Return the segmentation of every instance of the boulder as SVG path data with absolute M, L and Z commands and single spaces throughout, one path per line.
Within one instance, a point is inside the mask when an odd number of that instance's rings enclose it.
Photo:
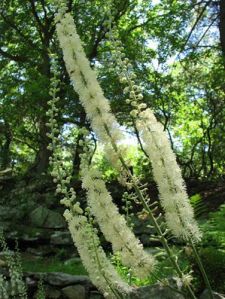
M 156 285 L 140 287 L 140 288 L 134 290 L 132 294 L 131 292 L 129 299 L 185 299 L 185 297 L 183 295 L 172 290 L 168 287 L 162 286 L 159 284 L 154 284 Z
M 48 286 L 45 291 L 46 298 L 51 299 L 60 299 L 62 298 L 62 294 L 60 290 L 53 288 Z
M 38 206 L 30 215 L 30 223 L 35 226 L 40 227 L 56 229 L 59 228 L 64 228 L 66 227 L 66 223 L 62 215 L 56 212 L 52 211 L 47 208 L 43 206 Z
M 51 235 L 50 242 L 53 245 L 65 245 L 63 246 L 73 245 L 73 243 L 69 230 L 68 232 L 56 231 L 55 233 Z
M 211 299 L 209 291 L 206 289 L 204 291 L 199 298 L 200 299 Z M 225 295 L 219 293 L 213 292 L 213 295 L 214 299 L 225 299 Z
M 68 286 L 62 289 L 62 291 L 63 295 L 67 298 L 65 299 L 85 299 L 86 297 L 86 292 L 84 286 L 83 286 L 79 284 L 77 285 Z
M 94 291 L 90 292 L 90 293 L 88 298 L 91 299 L 104 299 L 103 295 L 101 294 L 97 291 Z
M 49 272 L 51 273 L 46 273 L 46 275 L 44 279 L 46 283 L 50 284 L 50 285 L 62 288 L 71 285 L 75 285 L 79 284 L 84 285 L 89 287 L 93 287 L 93 286 L 88 277 L 89 276 L 81 275 L 72 275 L 60 272 Z

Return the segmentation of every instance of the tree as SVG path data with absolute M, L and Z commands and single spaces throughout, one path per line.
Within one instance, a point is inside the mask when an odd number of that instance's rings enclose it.
M 220 144 L 224 142 L 222 125 L 224 108 L 223 95 L 223 63 L 222 59 L 223 41 L 223 2 L 209 1 L 176 1 L 162 0 L 158 3 L 134 0 L 130 1 L 124 0 L 115 3 L 115 19 L 114 26 L 118 28 L 119 36 L 126 48 L 126 54 L 134 65 L 139 80 L 142 84 L 145 102 L 151 105 L 170 136 L 171 141 L 179 155 L 179 161 L 187 176 L 203 176 L 222 173 L 223 169 L 218 153 L 219 148 L 216 136 L 220 136 Z M 15 1 L 4 1 L 0 11 L 1 17 L 0 25 L 1 33 L 0 47 L 1 79 L 1 104 L 0 115 L 2 124 L 7 124 L 8 129 L 2 133 L 1 153 L 7 163 L 2 166 L 15 164 L 16 167 L 37 175 L 48 171 L 48 159 L 50 152 L 47 148 L 49 141 L 47 136 L 46 117 L 47 103 L 49 99 L 49 83 L 52 75 L 50 68 L 51 54 L 57 54 L 62 83 L 58 92 L 60 98 L 58 119 L 61 133 L 65 132 L 65 127 L 72 126 L 78 128 L 85 127 L 90 130 L 89 123 L 78 97 L 72 89 L 55 36 L 54 8 L 50 0 L 41 1 L 29 0 L 17 0 Z M 68 6 L 76 21 L 79 33 L 85 45 L 85 51 L 93 67 L 98 71 L 100 80 L 106 95 L 110 100 L 112 109 L 117 116 L 121 124 L 125 124 L 129 127 L 130 119 L 127 113 L 126 96 L 122 95 L 123 88 L 114 74 L 114 67 L 109 67 L 110 56 L 109 51 L 110 43 L 106 36 L 107 30 L 104 24 L 106 15 L 99 15 L 99 8 L 105 5 L 101 0 L 93 1 L 68 1 Z M 188 129 L 189 118 L 185 118 L 185 111 L 192 110 L 193 101 L 202 102 L 197 114 L 193 114 L 193 119 L 197 118 L 195 123 L 202 132 L 201 137 Z M 83 151 L 78 142 L 74 147 L 74 176 L 79 168 L 79 153 Z M 192 135 L 191 139 L 178 137 L 178 133 L 184 136 Z M 221 104 L 215 103 L 218 96 Z M 182 146 L 174 146 L 178 141 Z M 182 121 L 182 133 L 179 126 Z M 201 112 L 204 117 L 200 122 Z M 219 27 L 221 48 L 219 44 Z

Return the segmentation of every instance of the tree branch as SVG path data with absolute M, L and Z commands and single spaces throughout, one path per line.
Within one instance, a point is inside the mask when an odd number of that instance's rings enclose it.
M 191 36 L 197 25 L 201 19 L 207 7 L 212 1 L 213 0 L 208 0 L 210 1 L 207 1 L 202 10 L 198 16 L 188 35 L 185 41 L 181 51 L 184 50 Z
M 31 5 L 31 10 L 34 17 L 38 25 L 39 30 L 38 30 L 40 38 L 41 38 L 42 42 L 44 42 L 42 34 L 44 30 L 43 24 L 42 24 L 40 19 L 37 13 L 34 0 L 29 0 L 29 1 Z
M 5 51 L 0 48 L 0 53 L 3 57 L 14 61 L 20 63 L 28 62 L 30 60 L 27 57 L 19 55 L 14 55 L 9 53 Z
M 23 34 L 21 30 L 20 30 L 18 26 L 12 22 L 1 12 L 0 14 L 2 18 L 5 22 L 8 25 L 17 32 L 20 37 L 21 35 L 21 37 L 26 43 L 29 47 L 36 47 L 36 46 L 33 42 L 33 41 Z

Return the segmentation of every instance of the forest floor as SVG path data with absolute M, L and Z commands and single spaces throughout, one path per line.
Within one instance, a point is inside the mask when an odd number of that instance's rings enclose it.
M 24 271 L 45 272 L 62 272 L 75 275 L 85 275 L 86 271 L 82 264 L 72 241 L 65 222 L 62 216 L 63 212 L 63 208 L 58 205 L 59 199 L 55 194 L 55 187 L 48 176 L 38 180 L 23 179 L 12 177 L 0 178 L 0 225 L 4 230 L 9 247 L 14 249 L 16 239 L 17 240 L 21 254 Z M 215 284 L 220 286 L 216 289 L 221 292 L 225 292 L 225 287 L 223 282 L 218 284 L 218 281 L 225 281 L 225 272 L 223 268 L 225 261 L 225 228 L 218 231 L 213 229 L 209 234 L 211 227 L 209 223 L 213 213 L 218 213 L 219 207 L 225 203 L 225 185 L 223 181 L 217 182 L 199 182 L 192 180 L 187 183 L 188 192 L 195 205 L 197 200 L 200 210 L 200 216 L 198 220 L 200 224 L 207 233 L 202 244 L 201 252 L 203 260 L 207 260 L 209 266 L 208 271 Z M 135 217 L 134 222 L 135 226 L 134 231 L 147 249 L 153 252 L 156 246 L 160 248 L 160 243 L 148 239 L 153 232 L 147 228 L 148 220 Z M 116 202 L 120 203 L 121 192 L 119 186 L 115 183 L 108 186 Z M 169 266 L 163 259 L 159 261 L 159 273 L 161 272 L 162 278 L 168 276 L 173 276 L 173 272 L 164 270 Z M 155 186 L 153 185 L 149 187 L 151 198 L 156 198 L 157 194 Z M 172 241 L 171 245 L 177 253 L 181 250 L 180 244 Z M 104 248 L 110 253 L 111 249 L 109 244 L 102 239 Z M 188 261 L 183 257 L 184 251 L 181 253 L 184 267 L 188 266 Z M 202 291 L 201 283 L 198 282 L 198 288 Z M 122 269 L 122 274 L 128 275 Z M 2 258 L 0 254 L 0 268 Z M 222 241 L 219 239 L 222 235 Z

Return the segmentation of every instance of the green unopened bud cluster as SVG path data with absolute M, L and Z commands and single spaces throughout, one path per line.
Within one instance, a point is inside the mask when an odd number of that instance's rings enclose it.
M 25 283 L 23 280 L 23 275 L 21 263 L 21 259 L 19 254 L 17 250 L 17 252 L 10 251 L 8 247 L 4 238 L 3 233 L 4 232 L 0 231 L 0 246 L 5 254 L 6 262 L 9 269 L 9 274 L 10 280 L 6 281 L 5 277 L 2 275 L 0 275 L 0 294 L 2 299 L 14 298 L 18 297 L 19 298 L 27 299 L 27 292 Z
M 46 124 L 49 128 L 50 132 L 47 135 L 51 141 L 49 144 L 48 149 L 52 152 L 52 156 L 50 156 L 49 161 L 50 166 L 52 167 L 51 174 L 53 178 L 53 181 L 56 185 L 56 193 L 63 195 L 63 197 L 60 201 L 61 204 L 70 209 L 72 213 L 77 214 L 82 214 L 83 212 L 80 206 L 80 202 L 75 202 L 76 198 L 76 194 L 74 188 L 69 186 L 71 181 L 72 177 L 68 170 L 65 166 L 62 159 L 61 152 L 62 147 L 60 143 L 60 131 L 58 127 L 57 118 L 59 110 L 57 106 L 58 101 L 60 100 L 57 94 L 59 90 L 58 85 L 59 87 L 58 73 L 53 64 L 52 71 L 54 75 L 51 80 L 50 85 L 50 91 L 49 93 L 52 99 L 48 101 L 49 109 L 46 114 L 49 118 L 49 122 Z
M 137 77 L 135 73 L 134 73 L 132 65 L 128 59 L 125 54 L 125 50 L 122 43 L 119 39 L 118 32 L 112 26 L 113 19 L 110 12 L 107 13 L 111 16 L 108 21 L 104 23 L 108 32 L 107 36 L 110 41 L 112 45 L 112 56 L 114 68 L 116 62 L 116 70 L 119 76 L 119 80 L 121 84 L 126 85 L 123 90 L 124 95 L 127 96 L 126 103 L 131 106 L 130 114 L 132 118 L 136 118 L 141 111 L 147 108 L 146 104 L 141 102 L 144 98 L 141 87 L 134 82 Z
M 122 208 L 125 214 L 125 216 L 128 226 L 132 228 L 134 227 L 134 223 L 132 222 L 132 218 L 134 215 L 133 211 L 132 213 L 133 207 L 133 200 L 131 194 L 127 193 L 129 192 L 124 192 L 122 198 L 123 205 Z

